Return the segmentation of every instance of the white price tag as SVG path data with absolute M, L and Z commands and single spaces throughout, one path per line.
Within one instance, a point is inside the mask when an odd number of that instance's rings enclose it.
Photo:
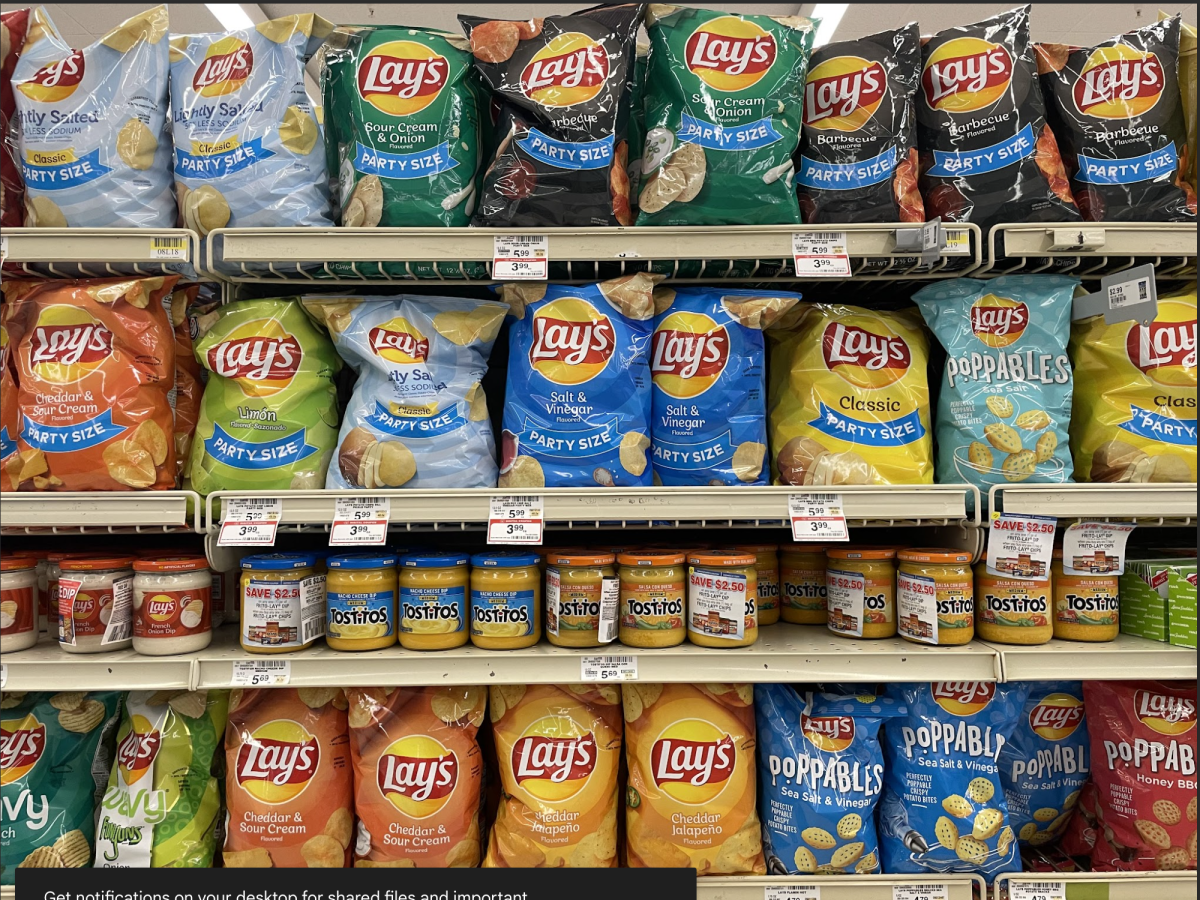
M 1119 575 L 1124 574 L 1126 555 L 1126 543 L 1135 526 L 1127 523 L 1079 522 L 1068 527 L 1064 533 L 1063 544 L 1064 574 L 1073 575 L 1114 574 Z
M 541 544 L 543 531 L 543 498 L 539 495 L 527 496 L 499 496 L 491 497 L 487 544 Z
M 1151 296 L 1151 275 L 1108 286 L 1107 291 L 1108 306 L 1110 310 L 1118 310 L 1137 304 L 1150 302 Z
M 1009 881 L 1009 900 L 1066 900 L 1066 881 L 1038 882 Z
M 548 237 L 544 235 L 495 235 L 492 276 L 496 280 L 547 280 L 549 259 L 548 246 Z
M 941 253 L 945 256 L 969 256 L 971 253 L 969 232 L 945 232 L 945 245 L 942 249 Z
M 151 237 L 149 258 L 154 260 L 175 261 L 187 261 L 188 238 L 184 236 Z
M 287 686 L 290 681 L 290 660 L 254 660 L 252 661 L 234 661 L 233 666 L 231 685 L 245 687 L 268 687 Z
M 916 884 L 892 885 L 893 900 L 949 900 L 949 887 L 945 884 L 929 883 L 931 884 Z
M 218 539 L 218 546 L 273 546 L 277 528 L 282 512 L 282 500 L 278 498 L 230 498 L 224 500 L 224 515 Z
M 847 248 L 846 232 L 817 232 L 809 233 L 793 232 L 793 253 L 796 277 L 848 277 L 852 273 Z
M 390 499 L 386 497 L 337 497 L 335 505 L 335 515 L 330 531 L 329 546 L 379 545 L 386 544 L 390 511 Z
M 778 885 L 764 887 L 764 900 L 821 900 L 821 887 L 817 885 Z
M 0 690 L 7 686 L 8 670 L 7 664 L 0 663 Z
M 1049 576 L 1057 521 L 1055 517 L 1027 516 L 993 512 L 987 543 L 987 556 L 986 569 L 989 574 L 1029 580 L 1046 580 Z
M 789 512 L 792 526 L 793 540 L 797 542 L 811 541 L 824 542 L 849 540 L 848 529 L 843 509 L 842 495 L 838 494 L 811 494 L 791 493 L 788 498 Z
M 581 683 L 591 684 L 615 681 L 638 681 L 638 661 L 636 656 L 625 655 L 617 656 L 602 655 L 604 656 L 581 656 Z

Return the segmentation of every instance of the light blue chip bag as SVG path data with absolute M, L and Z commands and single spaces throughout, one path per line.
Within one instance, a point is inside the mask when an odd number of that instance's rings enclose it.
M 1072 409 L 1072 371 L 1066 349 L 1070 334 L 1072 300 L 1078 279 L 1051 275 L 1011 275 L 988 280 L 965 278 L 950 279 L 921 288 L 912 298 L 947 353 L 936 418 L 938 483 L 971 483 L 985 490 L 992 485 L 1015 483 L 1062 483 L 1074 481 L 1067 431 Z
M 981 682 L 934 682 L 890 685 L 887 694 L 907 707 L 907 715 L 889 720 L 885 726 L 886 774 L 878 821 L 885 873 L 934 875 L 955 872 L 980 873 L 989 883 L 1001 872 L 1020 871 L 1017 843 L 1001 784 L 999 757 L 1015 728 L 1029 690 L 1028 685 Z

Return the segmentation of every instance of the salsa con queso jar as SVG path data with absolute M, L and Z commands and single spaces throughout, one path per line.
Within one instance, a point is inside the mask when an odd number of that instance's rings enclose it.
M 616 640 L 619 598 L 619 583 L 614 565 L 616 556 L 609 552 L 589 552 L 581 550 L 557 550 L 546 555 L 545 586 L 546 628 L 548 639 L 553 645 L 571 647 L 596 647 Z
M 535 645 L 541 637 L 542 594 L 539 561 L 537 553 L 522 551 L 492 551 L 471 556 L 470 588 L 471 626 L 471 642 L 480 648 L 494 650 L 519 649 Z
M 1033 645 L 1045 643 L 1053 637 L 1053 626 L 1051 618 L 1052 591 L 1050 579 L 1031 580 L 991 574 L 987 570 L 986 561 L 981 561 L 974 567 L 975 599 L 975 632 L 981 639 L 1000 643 Z
M 744 549 L 692 551 L 688 555 L 688 636 L 692 643 L 702 646 L 724 648 L 752 645 L 758 639 L 756 556 Z
M 841 636 L 876 639 L 894 636 L 896 632 L 895 550 L 891 548 L 850 546 L 827 549 L 826 577 L 827 626 L 830 631 Z
M 622 644 L 637 647 L 656 648 L 677 646 L 685 640 L 684 617 L 685 606 L 684 573 L 685 554 L 668 551 L 624 552 L 619 555 L 620 605 L 619 639 Z
M 757 594 L 756 600 L 757 620 L 760 627 L 778 622 L 780 618 L 780 569 L 778 551 L 778 545 L 771 544 L 749 545 L 742 548 L 754 554 L 756 559 Z
M 1077 575 L 1064 573 L 1062 549 L 1054 550 L 1052 566 L 1052 579 L 1054 602 L 1053 636 L 1060 639 L 1090 642 L 1114 641 L 1119 632 L 1119 579 L 1115 574 Z
M 897 601 L 900 636 L 910 641 L 942 645 L 959 645 L 969 643 L 974 635 L 974 592 L 970 553 L 949 549 L 922 549 L 901 550 L 898 554 L 900 565 L 897 577 Z
M 802 548 L 786 549 L 780 552 L 780 614 L 783 621 L 796 624 L 827 625 L 826 547 L 822 545 L 810 545 Z
M 396 643 L 397 578 L 396 571 L 397 555 L 387 550 L 330 555 L 326 560 L 326 605 L 327 609 L 326 644 L 334 650 L 359 651 L 385 648 Z
M 242 647 L 249 652 L 271 654 L 291 652 L 308 647 L 325 633 L 326 615 L 325 576 L 316 574 L 316 555 L 309 553 L 271 553 L 242 558 L 240 637 Z

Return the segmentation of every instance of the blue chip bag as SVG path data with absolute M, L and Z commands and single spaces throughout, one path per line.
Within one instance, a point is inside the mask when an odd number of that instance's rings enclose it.
M 1037 846 L 1049 843 L 1062 836 L 1074 812 L 1081 790 L 1089 775 L 1088 736 L 1081 682 L 1052 681 L 1033 683 L 1018 725 L 1000 756 L 1001 779 L 1010 815 L 1010 824 L 1021 842 Z
M 883 786 L 884 760 L 879 731 L 884 720 L 907 712 L 894 698 L 866 694 L 808 693 L 801 695 L 789 685 L 755 685 L 756 718 L 758 733 L 760 812 L 768 870 L 772 874 L 867 874 L 879 872 L 879 852 L 874 813 Z
M 585 286 L 505 284 L 501 293 L 517 320 L 510 327 L 508 381 L 504 411 L 499 486 L 505 488 L 612 486 L 649 486 L 652 478 L 649 462 L 651 403 L 649 353 L 654 314 L 653 287 L 656 277 L 640 273 Z
M 664 485 L 767 485 L 770 479 L 765 465 L 767 448 L 764 331 L 800 300 L 800 294 L 720 288 L 658 288 L 654 296 L 657 315 L 652 343 L 653 417 L 652 454 L 655 481 Z
M 933 875 L 954 872 L 981 873 L 989 883 L 1001 872 L 1020 871 L 1017 843 L 1001 784 L 998 758 L 1016 726 L 1029 689 L 1028 685 L 981 682 L 935 682 L 891 685 L 887 694 L 908 707 L 907 715 L 889 720 L 885 726 L 886 776 L 878 823 L 882 844 L 884 871 L 893 874 L 909 873 Z
M 1072 371 L 1066 349 L 1070 333 L 1072 301 L 1078 279 L 1051 275 L 1017 275 L 985 280 L 966 278 L 949 279 L 920 289 L 912 298 L 947 353 L 936 419 L 938 483 L 966 482 L 983 488 L 1017 482 L 1062 483 L 1074 481 L 1067 431 L 1072 409 Z

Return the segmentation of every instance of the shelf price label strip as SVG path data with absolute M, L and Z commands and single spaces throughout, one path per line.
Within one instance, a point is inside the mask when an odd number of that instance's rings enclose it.
M 277 528 L 282 514 L 282 500 L 278 498 L 228 498 L 224 501 L 225 511 L 218 539 L 218 546 L 274 546 Z
M 390 499 L 386 497 L 337 497 L 335 505 L 335 515 L 330 531 L 329 546 L 386 545 L 390 513 Z
M 290 683 L 290 660 L 263 660 L 237 661 L 233 662 L 231 685 L 237 687 L 274 687 L 285 686 Z
M 849 541 L 848 528 L 841 494 L 789 493 L 788 505 L 793 537 L 795 542 L 816 541 Z
M 548 276 L 549 253 L 548 246 L 548 237 L 544 235 L 495 235 L 493 242 L 494 251 L 493 256 L 492 277 L 496 280 L 546 280 Z
M 543 539 L 544 511 L 543 498 L 539 495 L 509 495 L 491 497 L 487 544 L 527 544 L 540 545 Z
M 797 277 L 850 277 L 851 269 L 845 232 L 816 232 L 810 233 L 794 232 L 792 236 L 794 268 Z

